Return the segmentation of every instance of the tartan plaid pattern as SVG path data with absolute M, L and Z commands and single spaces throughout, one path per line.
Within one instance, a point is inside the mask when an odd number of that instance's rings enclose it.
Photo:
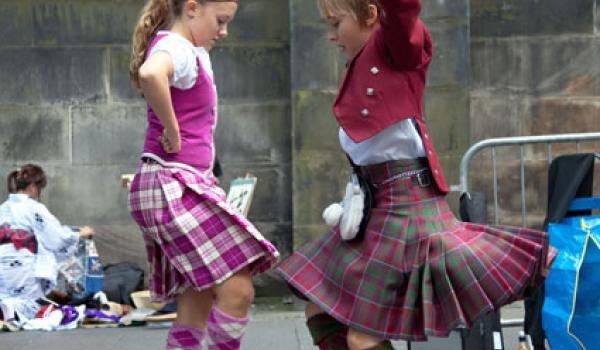
M 187 326 L 183 326 L 173 323 L 169 331 L 167 339 L 166 350 L 202 350 L 203 340 L 206 334 L 206 330 Z
M 374 208 L 362 242 L 346 242 L 341 239 L 337 228 L 308 243 L 279 265 L 278 272 L 295 288 L 327 313 L 346 325 L 360 331 L 387 339 L 426 340 L 428 336 L 445 337 L 453 329 L 461 326 L 470 327 L 477 318 L 503 305 L 521 298 L 528 287 L 533 287 L 543 280 L 541 276 L 556 252 L 548 246 L 548 238 L 545 232 L 523 228 L 487 226 L 460 222 L 455 218 L 442 194 L 433 185 L 422 187 L 409 178 L 393 181 L 374 190 Z M 427 167 L 426 163 L 419 161 L 394 161 L 362 168 L 363 173 L 374 183 L 380 183 L 385 179 L 405 171 Z
M 142 230 L 149 263 L 149 287 L 154 301 L 169 301 L 190 287 L 201 290 L 222 282 L 243 268 L 249 266 L 252 273 L 257 274 L 265 271 L 272 267 L 277 261 L 279 254 L 275 247 L 245 218 L 227 204 L 224 191 L 215 185 L 216 179 L 176 167 L 164 167 L 158 164 L 140 163 L 131 187 L 129 197 L 129 205 L 131 214 Z
M 249 317 L 245 317 L 241 318 L 226 314 L 215 306 L 213 307 L 207 321 L 207 328 L 208 336 L 207 340 L 208 350 L 239 350 L 241 345 L 241 339 L 245 332 L 246 327 L 250 319 Z

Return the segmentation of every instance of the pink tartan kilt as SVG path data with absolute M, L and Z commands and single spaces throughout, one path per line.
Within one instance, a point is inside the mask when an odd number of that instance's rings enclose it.
M 374 190 L 374 207 L 363 241 L 349 243 L 341 240 L 337 227 L 305 245 L 277 267 L 278 271 L 291 286 L 339 321 L 357 330 L 387 339 L 426 340 L 427 336 L 446 337 L 451 330 L 461 326 L 470 327 L 478 317 L 522 297 L 525 292 L 541 283 L 555 252 L 548 244 L 548 235 L 544 232 L 525 228 L 497 227 L 459 222 L 450 210 L 444 197 L 434 185 L 423 187 L 408 178 L 393 181 Z M 396 174 L 427 167 L 426 161 L 395 161 L 362 168 L 374 183 L 380 183 Z
M 222 282 L 248 265 L 252 273 L 257 274 L 268 270 L 277 262 L 279 254 L 275 247 L 263 237 L 251 223 L 227 204 L 224 191 L 215 185 L 215 179 L 202 176 L 191 171 L 173 167 L 165 167 L 156 163 L 140 163 L 130 189 L 129 198 L 130 212 L 142 231 L 145 243 L 149 265 L 149 287 L 154 301 L 170 301 L 190 287 L 200 291 Z

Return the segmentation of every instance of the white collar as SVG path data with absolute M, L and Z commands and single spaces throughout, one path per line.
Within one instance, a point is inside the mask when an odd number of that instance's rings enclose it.
M 29 195 L 21 193 L 12 193 L 10 194 L 9 195 L 9 200 L 14 201 L 25 201 L 32 198 L 29 197 Z

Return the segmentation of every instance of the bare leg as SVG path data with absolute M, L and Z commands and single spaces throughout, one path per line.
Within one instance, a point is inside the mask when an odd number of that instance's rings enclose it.
M 177 297 L 177 317 L 170 330 L 167 338 L 166 349 L 171 350 L 177 349 L 196 350 L 202 349 L 203 342 L 206 332 L 206 325 L 213 300 L 212 290 L 198 291 L 188 288 L 185 292 Z
M 309 319 L 315 315 L 324 313 L 317 305 L 311 302 L 306 303 L 305 312 L 306 319 Z
M 207 330 L 209 335 L 208 340 L 208 350 L 224 350 L 239 349 L 246 326 L 249 320 L 248 311 L 254 299 L 254 290 L 250 273 L 248 269 L 244 269 L 214 288 L 215 292 L 216 300 L 208 320 Z
M 252 277 L 248 269 L 243 269 L 219 285 L 215 286 L 214 290 L 216 297 L 216 306 L 222 311 L 230 315 L 237 317 L 246 317 L 249 309 L 254 299 L 254 288 L 252 282 Z
M 385 339 L 369 335 L 350 328 L 348 332 L 347 340 L 349 349 L 352 350 L 382 349 L 386 349 L 382 343 L 384 343 Z M 380 348 L 376 346 L 381 345 Z
M 180 325 L 204 329 L 206 326 L 206 322 L 213 303 L 213 294 L 212 290 L 205 290 L 200 292 L 193 289 L 187 289 L 184 293 L 177 297 L 177 314 L 176 323 Z

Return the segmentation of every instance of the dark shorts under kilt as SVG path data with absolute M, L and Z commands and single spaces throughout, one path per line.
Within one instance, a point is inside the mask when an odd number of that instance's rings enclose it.
M 501 227 L 464 223 L 457 220 L 449 208 L 444 196 L 432 185 L 422 187 L 412 177 L 393 181 L 374 190 L 374 208 L 362 242 L 349 242 L 341 240 L 337 227 L 303 246 L 278 267 L 278 272 L 298 291 L 339 321 L 357 330 L 387 339 L 426 340 L 428 336 L 445 337 L 453 329 L 460 326 L 470 327 L 479 316 L 521 298 L 527 289 L 541 283 L 555 252 L 548 244 L 548 238 L 545 232 L 525 228 Z M 390 162 L 361 168 L 372 183 L 380 183 L 396 174 L 428 166 L 425 160 Z

